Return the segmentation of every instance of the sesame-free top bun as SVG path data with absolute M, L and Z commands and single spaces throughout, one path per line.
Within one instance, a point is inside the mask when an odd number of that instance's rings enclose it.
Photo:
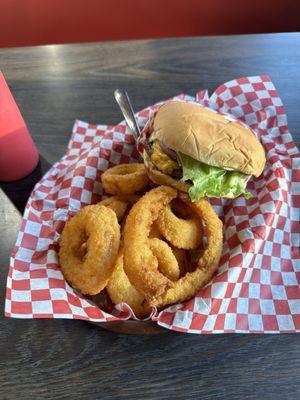
M 263 171 L 266 161 L 264 148 L 251 130 L 245 127 L 238 122 L 232 121 L 219 114 L 193 103 L 178 101 L 168 101 L 159 108 L 153 122 L 153 130 L 157 139 L 173 150 L 180 152 L 206 164 L 229 170 L 237 170 L 245 174 L 250 175 L 259 176 Z

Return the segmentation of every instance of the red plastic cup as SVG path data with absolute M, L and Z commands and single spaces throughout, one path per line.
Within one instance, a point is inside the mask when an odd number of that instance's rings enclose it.
M 39 160 L 39 155 L 37 150 L 15 101 L 7 85 L 2 73 L 0 71 L 0 181 L 12 181 L 20 179 L 31 173 L 35 168 Z

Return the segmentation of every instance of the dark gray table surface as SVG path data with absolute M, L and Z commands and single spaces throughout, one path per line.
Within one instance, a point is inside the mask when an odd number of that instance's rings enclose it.
M 122 87 L 129 91 L 136 109 L 140 109 L 154 102 L 180 93 L 195 94 L 199 89 L 206 88 L 212 91 L 221 83 L 240 76 L 268 74 L 277 88 L 287 110 L 290 129 L 298 146 L 300 142 L 300 33 L 286 34 L 193 38 L 35 47 L 0 50 L 0 66 L 33 136 L 41 155 L 41 163 L 35 172 L 21 181 L 9 184 L 0 183 L 0 218 L 2 233 L 0 238 L 1 284 L 0 298 L 2 310 L 4 305 L 5 285 L 9 256 L 15 240 L 20 222 L 20 215 L 15 206 L 21 210 L 33 185 L 50 165 L 64 154 L 73 123 L 76 118 L 95 123 L 113 124 L 119 122 L 121 116 L 113 97 L 114 88 Z M 1 318 L 0 329 L 0 399 L 68 399 L 141 399 L 300 399 L 300 336 L 296 334 L 268 335 L 188 335 L 172 332 L 151 336 L 130 336 L 108 332 L 82 321 L 56 320 L 18 320 Z

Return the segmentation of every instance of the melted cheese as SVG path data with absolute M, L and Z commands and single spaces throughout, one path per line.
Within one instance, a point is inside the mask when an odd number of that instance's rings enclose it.
M 172 159 L 165 153 L 163 151 L 158 141 L 154 140 L 152 148 L 153 148 L 153 153 L 150 158 L 151 158 L 152 163 L 161 171 L 165 174 L 169 174 L 175 169 L 179 167 L 178 163 Z

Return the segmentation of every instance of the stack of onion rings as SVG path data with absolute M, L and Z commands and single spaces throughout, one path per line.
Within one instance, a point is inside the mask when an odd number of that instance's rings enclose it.
M 148 182 L 148 177 L 143 164 L 122 164 L 108 170 L 102 174 L 102 184 L 106 192 L 114 195 L 93 206 L 86 206 L 67 222 L 61 235 L 59 256 L 62 271 L 67 281 L 75 288 L 85 294 L 96 295 L 105 288 L 113 303 L 127 303 L 137 317 L 143 317 L 150 313 L 152 307 L 161 308 L 166 305 L 184 301 L 194 296 L 212 277 L 218 265 L 222 250 L 222 224 L 211 206 L 203 199 L 193 204 L 187 196 L 170 187 L 161 186 L 149 191 L 141 197 L 135 193 L 145 192 Z M 203 235 L 206 235 L 207 243 L 206 248 L 199 253 L 202 243 Z M 196 265 L 192 266 L 191 257 L 195 251 L 198 255 Z

